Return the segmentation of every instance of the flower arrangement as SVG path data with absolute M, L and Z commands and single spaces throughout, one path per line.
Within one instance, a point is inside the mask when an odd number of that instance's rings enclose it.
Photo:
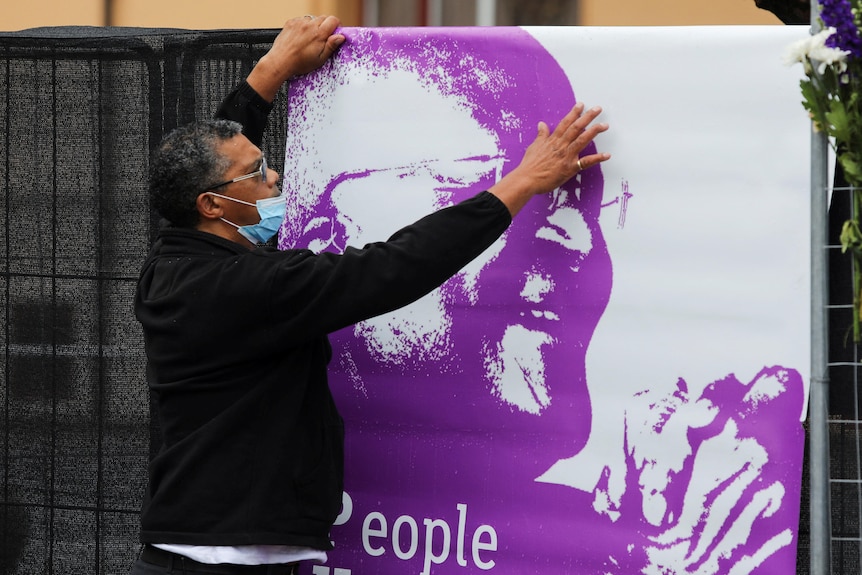
M 862 89 L 862 37 L 859 32 L 862 21 L 862 0 L 820 0 L 818 18 L 823 27 L 820 32 L 792 44 L 785 55 L 785 62 L 789 65 L 800 63 L 804 65 L 805 76 L 800 83 L 803 107 L 809 112 L 815 130 L 823 131 L 828 136 L 836 158 L 852 191 L 852 216 L 843 225 L 840 238 L 843 252 L 850 252 L 854 260 L 853 283 L 853 340 L 858 344 L 862 338 L 860 327 L 860 313 L 862 281 L 862 226 L 859 221 L 862 214 L 862 105 L 859 100 Z

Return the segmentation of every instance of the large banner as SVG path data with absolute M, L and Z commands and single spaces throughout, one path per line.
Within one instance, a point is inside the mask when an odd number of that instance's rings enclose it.
M 703 28 L 530 28 L 346 29 L 347 42 L 330 65 L 290 84 L 284 190 L 292 210 L 280 235 L 280 246 L 336 251 L 380 240 L 429 212 L 476 194 L 515 166 L 543 120 L 552 126 L 578 101 L 602 106 L 611 129 L 594 143 L 614 158 L 587 170 L 548 196 L 534 199 L 493 247 L 437 291 L 406 308 L 332 335 L 331 386 L 347 426 L 345 506 L 331 534 L 335 547 L 326 564 L 305 567 L 314 575 L 549 574 L 788 574 L 795 569 L 809 353 L 809 123 L 799 103 L 798 73 L 781 62 L 784 47 L 808 32 L 800 27 L 711 27 Z

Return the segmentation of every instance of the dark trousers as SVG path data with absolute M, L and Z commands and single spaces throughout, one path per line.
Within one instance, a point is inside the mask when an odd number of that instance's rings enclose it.
M 296 575 L 298 564 L 259 565 L 234 565 L 222 564 L 212 565 L 200 563 L 176 554 L 146 546 L 137 561 L 133 564 L 130 575 L 269 575 Z

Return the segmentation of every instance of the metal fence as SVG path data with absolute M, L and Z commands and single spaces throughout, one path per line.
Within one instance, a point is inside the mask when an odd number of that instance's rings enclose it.
M 0 469 L 0 574 L 126 574 L 140 548 L 138 541 L 140 501 L 145 489 L 150 438 L 154 434 L 145 382 L 142 337 L 132 310 L 135 284 L 155 228 L 146 187 L 150 149 L 166 131 L 186 122 L 211 117 L 220 101 L 270 45 L 277 31 L 224 31 L 201 33 L 166 30 L 91 28 L 50 28 L 0 35 L 0 119 L 5 124 L 0 141 L 0 203 L 4 223 L 0 237 Z M 273 114 L 265 151 L 276 158 L 284 151 L 284 117 Z

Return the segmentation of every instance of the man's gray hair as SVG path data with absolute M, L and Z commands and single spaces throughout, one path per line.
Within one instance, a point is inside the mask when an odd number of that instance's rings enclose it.
M 230 166 L 230 160 L 217 152 L 219 144 L 241 133 L 243 127 L 239 123 L 227 120 L 210 120 L 182 126 L 169 133 L 154 151 L 150 167 L 149 192 L 152 207 L 164 218 L 176 227 L 194 227 L 200 221 L 195 201 L 199 194 L 221 181 Z

